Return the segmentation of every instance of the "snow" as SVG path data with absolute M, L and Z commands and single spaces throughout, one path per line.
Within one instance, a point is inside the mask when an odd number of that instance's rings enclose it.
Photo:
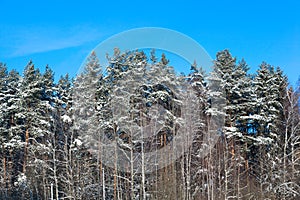
M 72 121 L 70 117 L 66 115 L 63 115 L 61 118 L 64 123 L 71 123 Z
M 241 119 L 249 119 L 262 120 L 264 119 L 264 117 L 260 115 L 254 114 L 255 115 L 245 116 L 241 116 Z
M 14 185 L 17 186 L 21 186 L 26 184 L 27 180 L 27 178 L 25 174 L 24 173 L 20 173 L 22 174 L 19 174 L 16 182 L 14 182 Z
M 83 144 L 81 140 L 77 139 L 76 140 L 75 138 L 74 143 L 76 146 L 81 146 Z

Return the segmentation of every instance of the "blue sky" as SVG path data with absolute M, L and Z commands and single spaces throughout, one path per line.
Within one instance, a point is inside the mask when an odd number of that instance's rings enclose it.
M 217 52 L 226 48 L 239 59 L 244 58 L 254 72 L 263 60 L 275 66 L 280 66 L 289 77 L 291 83 L 295 84 L 300 74 L 300 5 L 299 1 L 246 1 L 231 0 L 223 1 L 179 1 L 175 0 L 169 1 L 159 1 L 155 0 L 147 1 L 71 1 L 60 1 L 56 0 L 48 1 L 22 1 L 0 0 L 1 13 L 0 24 L 0 62 L 5 62 L 10 69 L 14 68 L 21 72 L 31 58 L 36 66 L 42 69 L 48 64 L 55 72 L 57 77 L 68 72 L 72 75 L 76 73 L 84 59 L 97 44 L 113 35 L 129 29 L 143 27 L 162 27 L 172 29 L 183 33 L 191 37 L 201 44 L 213 58 Z

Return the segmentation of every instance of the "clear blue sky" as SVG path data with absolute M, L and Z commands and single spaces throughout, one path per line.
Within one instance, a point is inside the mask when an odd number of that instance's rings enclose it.
M 76 73 L 82 62 L 91 50 L 100 42 L 115 34 L 129 29 L 141 27 L 162 27 L 172 29 L 184 33 L 199 42 L 214 59 L 216 52 L 227 48 L 239 59 L 244 58 L 254 71 L 261 62 L 265 61 L 275 66 L 280 66 L 289 77 L 291 83 L 295 84 L 300 74 L 300 1 L 267 1 L 240 1 L 236 0 L 218 1 L 196 1 L 179 1 L 175 0 L 169 1 L 158 0 L 145 1 L 141 0 L 137 1 L 60 1 L 56 0 L 42 1 L 24 1 L 0 0 L 1 15 L 0 20 L 0 62 L 5 62 L 10 69 L 14 68 L 21 71 L 31 58 L 36 66 L 43 69 L 48 63 L 55 72 L 57 77 L 68 72 L 72 75 Z

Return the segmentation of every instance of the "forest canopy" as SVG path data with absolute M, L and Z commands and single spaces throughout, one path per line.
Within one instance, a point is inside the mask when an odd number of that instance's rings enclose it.
M 189 75 L 177 74 L 164 54 L 157 57 L 154 52 L 148 55 L 142 51 L 117 52 L 108 59 L 108 66 L 100 66 L 96 53 L 92 52 L 88 58 L 84 70 L 76 77 L 63 76 L 55 83 L 54 73 L 48 65 L 43 74 L 30 60 L 21 76 L 16 70 L 9 71 L 4 63 L 0 64 L 0 199 L 160 199 L 300 199 L 300 112 L 299 107 L 300 83 L 294 88 L 289 85 L 288 78 L 282 69 L 263 62 L 255 74 L 250 74 L 248 65 L 244 59 L 238 61 L 227 49 L 217 53 L 214 59 L 212 72 L 208 73 L 195 63 L 191 65 Z M 178 88 L 184 91 L 189 88 L 193 95 L 183 98 Z M 156 133 L 149 136 L 140 135 L 144 130 Z M 222 120 L 222 127 L 214 123 L 217 118 Z M 178 139 L 177 135 L 189 135 L 193 137 Z M 106 144 L 116 144 L 115 148 L 108 149 Z M 155 105 L 161 113 L 154 113 Z M 214 104 L 222 105 L 215 108 Z

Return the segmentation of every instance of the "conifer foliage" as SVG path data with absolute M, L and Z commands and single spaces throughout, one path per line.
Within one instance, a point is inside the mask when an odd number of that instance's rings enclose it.
M 116 48 L 113 55 L 108 57 L 108 66 L 101 66 L 95 51 L 89 56 L 83 70 L 74 80 L 67 74 L 55 82 L 54 73 L 48 65 L 43 73 L 30 60 L 21 76 L 16 70 L 8 71 L 5 64 L 0 63 L 0 199 L 167 199 L 300 199 L 300 194 L 300 85 L 291 87 L 283 71 L 263 62 L 255 74 L 248 74 L 249 67 L 243 59 L 239 61 L 227 50 L 218 52 L 213 63 L 213 69 L 211 73 L 206 72 L 194 62 L 188 75 L 176 74 L 165 54 L 158 58 L 153 50 L 150 55 L 141 51 L 122 52 Z M 213 120 L 220 117 L 223 125 L 212 132 Z M 193 95 L 185 96 L 179 91 L 189 91 Z M 215 109 L 216 102 L 222 110 Z M 213 141 L 208 139 L 213 133 Z M 213 143 L 212 148 L 204 148 Z

